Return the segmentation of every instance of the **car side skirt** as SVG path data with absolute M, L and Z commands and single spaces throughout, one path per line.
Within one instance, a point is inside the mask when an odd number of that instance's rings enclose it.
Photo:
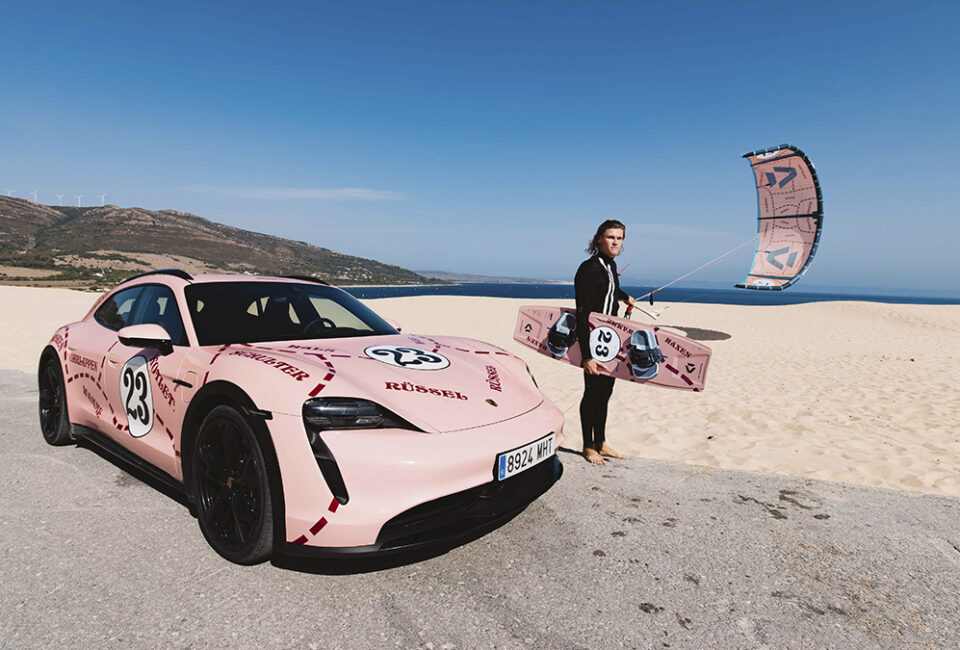
M 71 424 L 71 435 L 80 443 L 86 442 L 96 447 L 111 457 L 147 476 L 169 490 L 185 498 L 187 494 L 184 484 L 160 469 L 139 457 L 97 430 L 77 424 Z

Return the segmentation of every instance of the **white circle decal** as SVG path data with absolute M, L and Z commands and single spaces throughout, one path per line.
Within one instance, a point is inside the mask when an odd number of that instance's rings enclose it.
M 364 352 L 368 357 L 393 366 L 416 370 L 438 370 L 446 368 L 450 365 L 449 359 L 437 353 L 429 352 L 413 347 L 389 345 L 377 345 L 366 348 Z
M 154 412 L 149 373 L 146 358 L 139 355 L 131 358 L 124 364 L 120 376 L 121 400 L 127 417 L 130 434 L 134 437 L 142 437 L 152 430 L 154 418 Z
M 600 326 L 593 329 L 590 334 L 589 340 L 590 350 L 594 359 L 601 362 L 608 362 L 615 358 L 620 352 L 621 342 L 618 335 L 614 329 L 606 326 Z

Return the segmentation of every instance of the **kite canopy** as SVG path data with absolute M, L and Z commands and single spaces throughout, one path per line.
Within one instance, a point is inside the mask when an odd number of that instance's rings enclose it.
M 823 222 L 822 194 L 814 166 L 801 150 L 788 143 L 776 147 L 744 154 L 753 169 L 758 195 L 758 244 L 752 266 L 745 280 L 735 287 L 759 290 L 782 290 L 792 285 L 808 268 L 817 250 Z

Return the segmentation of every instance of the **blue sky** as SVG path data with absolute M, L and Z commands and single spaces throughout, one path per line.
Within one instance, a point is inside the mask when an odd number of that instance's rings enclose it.
M 98 193 L 116 205 L 188 211 L 224 223 L 414 268 L 569 280 L 596 225 L 607 217 L 627 223 L 625 284 L 666 282 L 755 235 L 756 193 L 742 153 L 787 141 L 802 147 L 817 166 L 824 192 L 825 226 L 819 254 L 801 285 L 960 291 L 960 229 L 957 198 L 960 100 L 960 2 L 737 3 L 684 2 L 448 0 L 435 2 L 249 3 L 23 2 L 5 6 L 0 31 L 0 189 L 55 205 L 61 193 L 65 203 L 99 204 Z M 752 256 L 749 247 L 697 277 L 716 282 L 739 282 Z

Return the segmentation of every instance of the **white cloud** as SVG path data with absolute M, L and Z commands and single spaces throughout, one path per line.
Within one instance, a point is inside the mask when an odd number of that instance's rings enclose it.
M 285 200 L 318 200 L 341 201 L 388 201 L 405 200 L 407 196 L 396 192 L 362 188 L 308 188 L 253 186 L 224 186 L 194 185 L 189 189 L 201 192 L 209 192 L 242 198 L 284 201 Z

